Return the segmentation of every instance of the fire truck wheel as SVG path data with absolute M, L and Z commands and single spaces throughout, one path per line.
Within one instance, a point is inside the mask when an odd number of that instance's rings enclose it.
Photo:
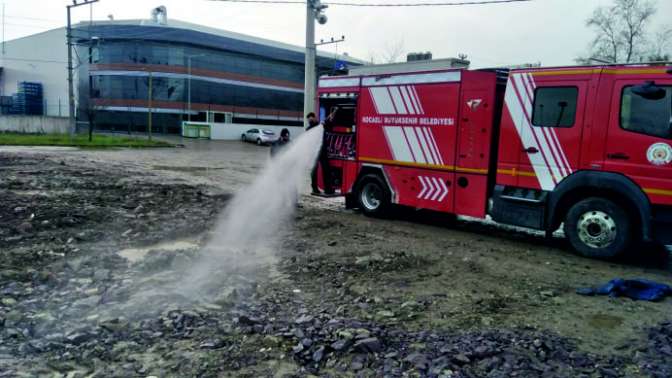
M 386 214 L 390 206 L 390 193 L 383 181 L 376 174 L 370 174 L 363 177 L 359 182 L 357 192 L 357 200 L 360 208 L 367 216 L 381 216 Z
M 629 248 L 633 240 L 630 218 L 625 210 L 612 201 L 602 198 L 588 198 L 577 203 L 569 209 L 564 225 L 564 231 L 574 249 L 584 256 L 593 258 L 610 259 L 622 254 Z

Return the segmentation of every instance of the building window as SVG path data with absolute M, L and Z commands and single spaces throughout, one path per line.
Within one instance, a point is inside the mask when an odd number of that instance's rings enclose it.
M 533 116 L 532 122 L 534 126 L 547 127 L 572 127 L 575 122 L 578 94 L 578 88 L 574 87 L 542 87 L 536 89 L 535 94 Z
M 658 137 L 672 139 L 672 86 L 656 86 L 653 84 L 644 92 L 633 90 L 633 86 L 625 87 L 622 94 L 621 103 L 621 113 L 620 117 L 621 127 L 628 131 Z

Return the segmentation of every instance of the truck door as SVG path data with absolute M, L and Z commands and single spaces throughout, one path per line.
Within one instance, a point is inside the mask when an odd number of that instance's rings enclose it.
M 520 128 L 522 143 L 520 163 L 520 174 L 518 182 L 519 187 L 540 189 L 551 192 L 565 177 L 570 175 L 578 168 L 579 162 L 588 81 L 560 79 L 556 76 L 535 76 L 529 73 L 514 73 L 511 78 L 520 105 L 526 115 L 525 126 Z
M 612 94 L 604 169 L 623 174 L 639 184 L 654 204 L 672 205 L 672 79 L 655 80 L 630 79 L 626 80 L 616 80 Z

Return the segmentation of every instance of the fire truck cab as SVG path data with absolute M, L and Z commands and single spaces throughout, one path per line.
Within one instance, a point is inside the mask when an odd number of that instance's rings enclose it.
M 552 232 L 562 225 L 566 236 L 577 251 L 586 256 L 608 258 L 621 254 L 640 241 L 672 242 L 672 69 L 662 66 L 592 66 L 506 70 L 471 70 L 440 67 L 421 71 L 401 72 L 398 68 L 367 75 L 324 77 L 319 80 L 318 102 L 321 119 L 328 125 L 325 146 L 330 159 L 330 180 L 346 199 L 346 206 L 360 208 L 366 215 L 383 215 L 393 204 L 479 218 L 491 217 L 496 222 Z

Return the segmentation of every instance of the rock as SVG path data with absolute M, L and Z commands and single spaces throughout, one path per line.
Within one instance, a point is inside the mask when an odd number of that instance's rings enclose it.
M 32 231 L 33 229 L 33 228 L 32 224 L 28 222 L 24 222 L 17 226 L 17 231 L 18 231 L 23 234 L 26 234 Z
M 325 348 L 324 346 L 320 346 L 313 352 L 312 357 L 313 361 L 318 362 L 319 362 L 323 359 L 325 350 Z
M 366 353 L 378 353 L 382 351 L 382 344 L 377 337 L 372 337 L 359 340 L 354 344 L 354 349 L 361 352 Z
M 299 318 L 295 319 L 295 323 L 298 324 L 302 324 L 310 322 L 314 319 L 314 317 L 310 315 L 306 314 L 302 315 Z
M 220 339 L 216 339 L 218 340 L 208 340 L 203 342 L 198 346 L 202 349 L 217 349 L 221 348 L 225 346 L 225 341 Z
M 541 291 L 540 294 L 539 292 L 540 296 L 547 298 L 551 298 L 556 296 L 555 292 L 551 290 L 547 290 L 545 291 Z
M 2 304 L 9 307 L 13 306 L 17 303 L 16 300 L 10 297 L 3 297 L 1 301 Z
M 405 358 L 404 361 L 413 364 L 416 368 L 417 369 L 421 370 L 425 370 L 428 368 L 429 364 L 429 360 L 427 356 L 423 354 L 416 352 L 412 353 Z
M 96 269 L 93 274 L 93 279 L 96 281 L 108 280 L 110 277 L 110 270 L 106 269 Z
M 377 253 L 373 253 L 373 254 L 367 256 L 357 257 L 355 263 L 355 265 L 362 267 L 364 267 L 370 265 L 371 263 L 383 261 L 384 259 L 381 255 Z
M 460 353 L 454 356 L 453 355 L 452 361 L 457 364 L 460 365 L 468 364 L 472 361 L 465 355 L 466 354 Z
M 332 247 L 337 245 L 339 243 L 336 241 L 330 241 L 329 243 L 328 241 L 328 246 L 332 246 Z
M 350 347 L 352 344 L 351 340 L 346 339 L 342 339 L 335 342 L 331 344 L 331 348 L 337 351 L 343 351 Z
M 533 342 L 534 347 L 536 348 L 540 348 L 543 344 L 541 340 L 539 339 L 535 339 Z
M 74 332 L 66 336 L 66 341 L 70 343 L 75 345 L 79 345 L 86 342 L 90 340 L 95 336 L 91 334 L 84 332 Z
M 378 311 L 376 315 L 381 318 L 391 318 L 395 316 L 394 312 L 387 310 Z
M 305 338 L 301 340 L 301 344 L 306 348 L 308 348 L 313 344 L 313 340 L 308 338 Z
M 238 317 L 238 323 L 242 325 L 249 326 L 253 326 L 260 323 L 260 319 L 255 317 L 251 317 L 246 315 L 242 315 Z

